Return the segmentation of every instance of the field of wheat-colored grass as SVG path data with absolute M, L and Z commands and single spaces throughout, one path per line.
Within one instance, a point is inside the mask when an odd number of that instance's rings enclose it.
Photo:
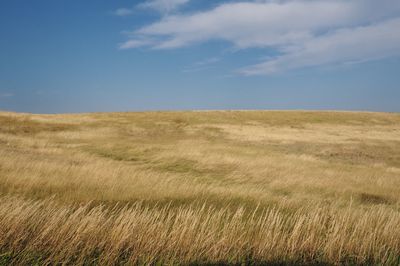
M 200 265 L 204 264 L 331 265 L 400 265 L 400 114 L 379 113 L 282 111 L 194 111 L 190 112 L 158 112 L 39 115 L 0 112 L 0 265 L 62 264 L 71 265 Z

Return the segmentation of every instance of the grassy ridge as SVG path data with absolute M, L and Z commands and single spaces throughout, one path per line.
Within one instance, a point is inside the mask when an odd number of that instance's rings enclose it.
M 164 112 L 63 115 L 39 115 L 0 113 L 0 254 L 0 263 L 17 263 L 124 264 L 162 264 L 247 263 L 360 264 L 364 263 L 393 265 L 400 263 L 400 150 L 400 114 L 336 112 L 220 111 L 216 112 Z

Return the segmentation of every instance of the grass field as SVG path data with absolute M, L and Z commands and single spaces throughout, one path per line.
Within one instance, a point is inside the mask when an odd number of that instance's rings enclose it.
M 245 111 L 211 111 L 201 112 L 100 113 L 69 115 L 35 115 L 0 112 L 0 264 L 65 264 L 76 265 L 165 264 L 266 264 L 277 265 L 298 264 L 311 265 L 363 264 L 400 265 L 400 114 L 339 112 Z

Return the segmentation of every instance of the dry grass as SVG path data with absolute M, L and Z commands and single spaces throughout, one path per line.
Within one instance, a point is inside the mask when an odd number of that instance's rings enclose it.
M 40 115 L 0 113 L 0 264 L 91 264 L 104 265 L 127 264 L 371 264 L 400 265 L 400 115 L 383 113 L 222 111 L 218 112 L 172 112 L 59 115 Z

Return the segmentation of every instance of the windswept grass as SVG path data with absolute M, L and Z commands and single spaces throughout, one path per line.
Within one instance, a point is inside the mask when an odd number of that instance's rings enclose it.
M 40 115 L 0 113 L 0 265 L 19 264 L 119 265 L 152 264 L 269 264 L 273 265 L 300 264 L 308 265 L 367 264 L 400 265 L 400 115 L 384 113 L 221 111 L 217 112 L 167 112 L 60 115 Z
M 256 209 L 248 213 L 242 207 L 232 211 L 224 209 L 217 209 L 206 204 L 192 205 L 176 208 L 169 206 L 151 208 L 141 203 L 136 203 L 129 207 L 117 206 L 110 208 L 103 206 L 92 207 L 90 204 L 77 207 L 58 206 L 53 200 L 31 201 L 6 196 L 0 203 L 1 246 L 12 251 L 8 256 L 10 261 L 23 264 L 37 260 L 45 264 L 56 262 L 68 264 L 89 264 L 96 263 L 102 265 L 126 263 L 131 264 L 148 264 L 161 263 L 165 264 L 216 263 L 221 262 L 235 264 L 245 263 L 254 264 L 285 262 L 290 263 L 314 264 L 331 262 L 336 263 L 372 263 L 395 264 L 399 262 L 398 253 L 400 246 L 400 214 L 395 211 L 386 211 L 381 208 L 374 208 L 364 211 L 350 207 L 341 211 L 315 206 L 311 213 L 309 208 L 297 210 L 289 215 L 278 208 Z

